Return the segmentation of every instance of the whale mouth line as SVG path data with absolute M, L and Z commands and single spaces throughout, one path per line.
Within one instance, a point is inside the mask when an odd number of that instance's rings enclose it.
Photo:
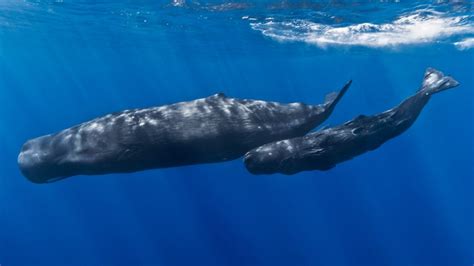
M 368 22 L 346 25 L 334 25 L 314 22 L 310 20 L 306 19 L 277 20 L 272 17 L 261 21 L 251 21 L 250 25 L 252 29 L 260 32 L 265 36 L 278 41 L 285 42 L 302 42 L 324 48 L 330 46 L 358 46 L 372 48 L 395 48 L 401 46 L 423 44 L 429 44 L 439 42 L 447 42 L 452 44 L 459 49 L 468 49 L 474 47 L 474 38 L 457 41 L 449 40 L 453 38 L 464 38 L 474 34 L 474 23 L 472 20 L 472 16 L 462 15 L 455 16 L 429 9 L 420 9 L 415 11 L 401 15 L 392 21 L 379 24 Z

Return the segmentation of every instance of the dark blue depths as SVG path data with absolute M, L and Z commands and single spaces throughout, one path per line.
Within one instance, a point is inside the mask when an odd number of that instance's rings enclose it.
M 43 3 L 30 1 L 36 6 L 33 14 L 5 7 L 3 16 L 10 24 L 0 27 L 0 265 L 11 265 L 472 265 L 474 261 L 474 104 L 474 49 L 461 51 L 446 43 L 417 44 L 399 48 L 321 47 L 297 42 L 278 42 L 250 28 L 249 21 L 240 18 L 262 7 L 219 11 L 165 6 L 153 8 L 152 3 L 124 3 L 104 13 L 107 5 L 75 4 L 60 1 Z M 253 176 L 247 173 L 240 160 L 219 164 L 200 165 L 116 175 L 74 177 L 49 185 L 36 185 L 21 176 L 15 161 L 22 143 L 30 138 L 56 131 L 107 113 L 124 109 L 153 106 L 204 97 L 219 92 L 235 97 L 291 102 L 320 103 L 327 92 L 337 90 L 349 79 L 354 79 L 352 87 L 325 125 L 336 125 L 361 114 L 372 114 L 389 109 L 417 90 L 428 65 L 454 76 L 462 84 L 459 88 L 436 95 L 413 126 L 404 134 L 379 148 L 326 172 L 306 172 L 291 176 Z M 392 3 L 384 5 L 386 9 L 402 8 Z M 11 25 L 15 13 L 18 24 Z M 154 11 L 140 15 L 147 8 Z

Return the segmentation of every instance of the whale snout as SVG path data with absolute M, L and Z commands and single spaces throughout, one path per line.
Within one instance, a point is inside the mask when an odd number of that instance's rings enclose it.
M 265 148 L 259 148 L 248 152 L 244 158 L 244 162 L 245 166 L 250 173 L 255 174 L 271 174 L 277 172 L 279 167 L 279 157 L 278 159 L 279 154 L 274 151 L 270 150 L 262 150 Z
M 28 178 L 31 182 L 38 183 L 45 183 L 50 182 L 52 178 L 58 177 L 57 172 L 57 168 L 54 162 L 55 155 L 48 148 L 49 136 L 45 136 L 39 138 L 30 140 L 25 143 L 22 147 L 17 160 L 19 168 L 23 175 Z
M 245 165 L 248 171 L 253 174 L 272 174 L 279 173 L 289 175 L 296 173 L 295 170 L 293 157 L 295 156 L 294 150 L 297 150 L 292 142 L 288 140 L 283 140 L 272 143 L 269 143 L 250 151 L 245 155 L 244 160 Z
M 39 173 L 44 166 L 45 162 L 45 153 L 40 150 L 39 146 L 38 139 L 33 139 L 35 140 L 30 140 L 25 143 L 22 148 L 18 157 L 18 165 L 22 174 L 26 177 L 31 181 L 35 183 L 44 183 L 43 177 Z

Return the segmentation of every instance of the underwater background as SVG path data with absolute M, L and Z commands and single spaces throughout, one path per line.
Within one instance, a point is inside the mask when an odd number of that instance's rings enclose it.
M 474 265 L 474 3 L 470 1 L 246 1 L 114 1 L 70 0 L 43 1 L 1 0 L 0 5 L 0 265 L 388 265 Z M 17 157 L 23 143 L 29 139 L 54 132 L 108 113 L 125 109 L 155 106 L 204 97 L 220 92 L 233 97 L 289 102 L 321 103 L 328 92 L 340 89 L 347 80 L 353 79 L 353 84 L 324 126 L 338 125 L 360 114 L 374 114 L 391 108 L 419 89 L 426 67 L 435 67 L 462 83 L 458 88 L 435 95 L 410 130 L 376 150 L 339 165 L 327 172 L 304 172 L 292 176 L 276 175 L 253 176 L 247 172 L 241 160 L 220 163 L 99 176 L 76 176 L 52 184 L 36 185 L 22 176 L 17 165 Z

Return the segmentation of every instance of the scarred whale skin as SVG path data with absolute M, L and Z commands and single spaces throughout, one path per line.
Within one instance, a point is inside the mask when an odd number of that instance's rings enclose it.
M 128 110 L 107 115 L 64 130 L 58 133 L 44 136 L 27 141 L 23 146 L 18 157 L 19 168 L 25 177 L 36 183 L 52 182 L 70 176 L 133 172 L 147 169 L 226 161 L 241 157 L 249 150 L 269 142 L 303 135 L 327 119 L 337 103 L 351 85 L 349 81 L 340 92 L 328 95 L 324 104 L 316 105 L 308 105 L 301 103 L 284 104 L 254 100 L 228 98 L 222 93 L 205 98 L 147 109 Z
M 247 169 L 254 174 L 267 174 L 280 173 L 289 175 L 308 170 L 328 170 L 334 167 L 338 163 L 349 160 L 356 156 L 375 149 L 390 139 L 399 135 L 409 128 L 415 121 L 423 108 L 427 104 L 432 94 L 460 85 L 457 81 L 432 68 L 427 68 L 421 89 L 414 95 L 410 97 L 394 108 L 373 116 L 360 116 L 342 125 L 311 133 L 305 136 L 269 143 L 250 151 L 245 155 L 244 160 Z

